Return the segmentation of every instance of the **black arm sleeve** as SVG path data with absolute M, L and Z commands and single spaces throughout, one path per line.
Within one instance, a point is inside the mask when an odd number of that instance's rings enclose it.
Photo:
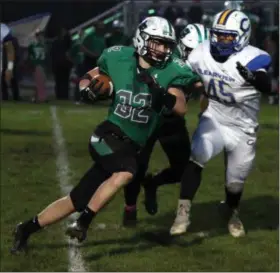
M 270 93 L 271 91 L 271 81 L 270 77 L 266 72 L 262 71 L 256 71 L 251 73 L 255 74 L 254 75 L 254 80 L 253 78 L 250 82 L 256 89 L 262 93 Z

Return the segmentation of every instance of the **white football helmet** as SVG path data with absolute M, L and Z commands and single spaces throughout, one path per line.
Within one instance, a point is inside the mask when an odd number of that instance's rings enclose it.
M 251 35 L 251 24 L 249 19 L 247 15 L 240 11 L 227 9 L 221 12 L 216 15 L 211 29 L 210 31 L 211 55 L 227 56 L 240 51 L 249 44 L 249 40 Z
M 186 60 L 191 51 L 195 48 L 201 43 L 209 38 L 209 29 L 208 29 L 201 24 L 189 24 L 184 28 L 180 34 L 179 40 L 178 43 L 178 49 L 181 55 L 182 59 Z
M 161 17 L 155 16 L 151 16 L 153 17 L 148 17 L 141 22 L 137 28 L 133 41 L 134 47 L 136 48 L 136 52 L 152 65 L 156 66 L 160 65 L 164 65 L 169 59 L 176 44 L 176 38 L 175 31 L 173 27 L 169 21 Z M 167 49 L 165 52 L 161 52 L 157 51 L 149 46 L 149 41 L 158 41 L 165 45 Z

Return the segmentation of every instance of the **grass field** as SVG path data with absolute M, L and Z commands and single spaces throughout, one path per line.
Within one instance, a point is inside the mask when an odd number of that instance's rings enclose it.
M 222 156 L 217 157 L 209 163 L 203 176 L 203 182 L 195 201 L 193 208 L 192 226 L 188 234 L 172 240 L 166 235 L 174 218 L 177 201 L 179 186 L 164 186 L 159 189 L 160 212 L 155 216 L 149 216 L 145 211 L 142 203 L 143 195 L 141 194 L 138 204 L 139 225 L 134 229 L 126 229 L 121 226 L 123 207 L 123 196 L 122 192 L 97 216 L 89 232 L 87 241 L 76 250 L 81 252 L 86 271 L 103 271 L 279 271 L 279 183 L 278 107 L 263 104 L 260 119 L 261 128 L 257 148 L 256 164 L 247 182 L 241 208 L 241 217 L 248 232 L 246 238 L 234 239 L 228 235 L 226 225 L 221 218 L 217 208 L 219 201 L 223 199 L 223 183 L 224 173 Z M 66 221 L 46 229 L 35 235 L 30 242 L 28 255 L 11 256 L 9 252 L 12 241 L 11 231 L 19 221 L 30 218 L 55 199 L 62 195 L 56 172 L 56 154 L 54 149 L 53 122 L 49 105 L 43 105 L 3 103 L 1 109 L 1 271 L 69 271 L 69 245 L 65 239 L 64 234 Z M 70 167 L 70 183 L 74 185 L 92 163 L 87 148 L 87 141 L 93 129 L 105 117 L 107 107 L 101 104 L 93 106 L 78 106 L 68 103 L 60 103 L 56 105 L 57 116 L 62 129 Z M 158 145 L 153 154 L 150 169 L 154 172 L 161 169 L 167 165 L 167 161 Z M 188 116 L 188 126 L 192 133 L 197 122 L 197 103 L 191 103 Z

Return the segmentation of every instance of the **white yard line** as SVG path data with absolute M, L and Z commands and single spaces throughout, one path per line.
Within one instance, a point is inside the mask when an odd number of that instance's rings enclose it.
M 50 110 L 52 119 L 53 131 L 54 140 L 56 156 L 57 175 L 59 182 L 62 194 L 65 195 L 69 193 L 72 187 L 69 176 L 69 165 L 67 151 L 65 144 L 65 141 L 63 135 L 62 129 L 57 115 L 56 106 L 51 106 Z M 68 272 L 86 272 L 83 259 L 82 254 L 77 243 L 69 238 L 70 237 L 65 236 L 69 244 L 68 254 L 69 260 L 69 265 Z M 72 219 L 76 217 L 72 214 L 71 216 Z

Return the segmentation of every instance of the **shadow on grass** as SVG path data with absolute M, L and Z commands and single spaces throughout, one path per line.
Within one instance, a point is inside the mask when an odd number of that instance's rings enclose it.
M 247 231 L 248 232 L 256 230 L 274 230 L 279 228 L 279 199 L 272 196 L 265 195 L 241 200 L 240 217 L 242 220 Z M 203 231 L 209 233 L 210 235 L 222 235 L 228 233 L 226 220 L 222 218 L 219 201 L 210 201 L 212 202 L 198 203 L 194 203 L 192 207 L 192 217 L 191 219 L 192 223 L 188 231 L 194 233 Z M 175 210 L 164 214 L 153 217 L 145 218 L 146 223 L 153 225 L 159 228 L 166 227 L 170 228 L 175 217 Z
M 169 235 L 169 229 L 174 219 L 174 211 L 153 217 L 147 218 L 143 221 L 145 225 L 145 229 L 151 225 L 151 230 L 147 231 L 141 231 L 141 228 L 137 228 L 137 233 L 129 238 L 117 239 L 111 239 L 88 241 L 77 247 L 85 248 L 97 246 L 94 253 L 86 256 L 84 260 L 97 260 L 101 258 L 105 255 L 108 256 L 128 254 L 135 251 L 145 251 L 157 246 L 168 247 L 174 246 L 181 247 L 189 247 L 200 244 L 206 239 L 210 237 L 222 236 L 228 233 L 225 220 L 221 216 L 219 212 L 219 203 L 214 201 L 209 202 L 193 204 L 192 217 L 192 224 L 189 230 L 189 236 L 177 236 L 173 237 Z M 240 215 L 248 232 L 256 230 L 275 230 L 279 228 L 279 200 L 274 197 L 265 195 L 243 200 Z M 31 245 L 29 249 L 36 249 L 47 248 L 52 249 L 68 247 L 70 245 L 66 243 L 52 244 L 36 245 Z M 106 252 L 97 250 L 99 245 L 117 245 L 115 249 Z M 201 235 L 202 230 L 207 236 Z

